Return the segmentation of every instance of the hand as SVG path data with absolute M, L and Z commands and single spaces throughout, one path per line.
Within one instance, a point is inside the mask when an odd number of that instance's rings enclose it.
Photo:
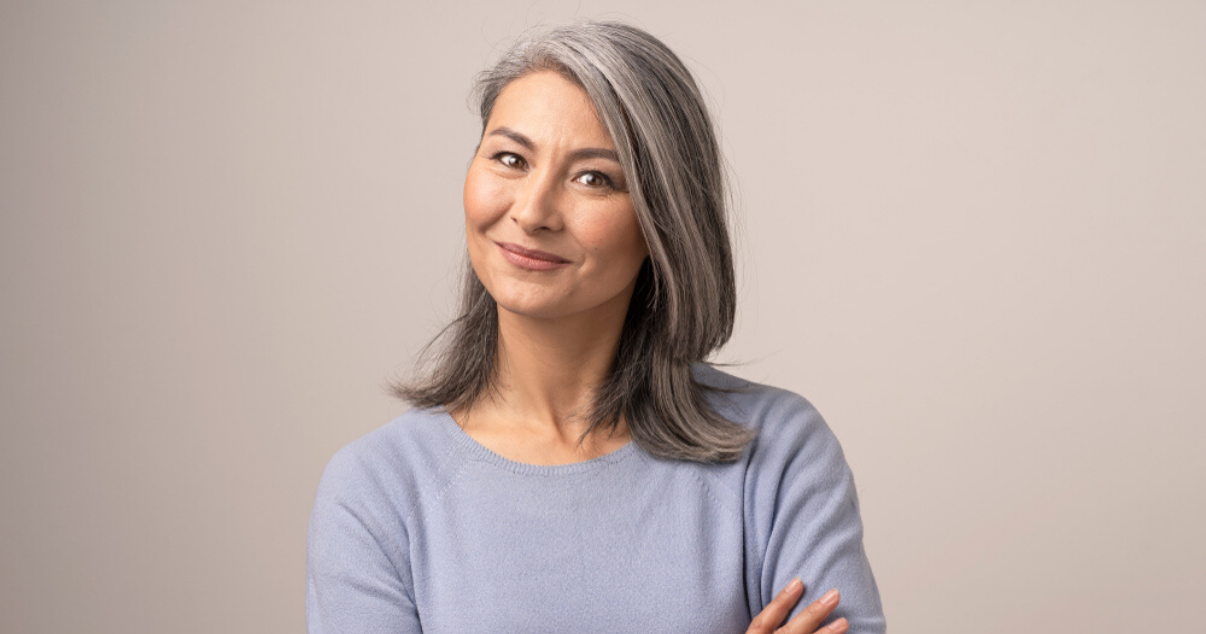
M 840 601 L 840 595 L 836 589 L 830 591 L 804 610 L 789 622 L 776 629 L 803 595 L 803 584 L 797 577 L 752 620 L 746 634 L 844 634 L 848 628 L 848 623 L 845 618 L 840 618 L 823 628 L 819 628 L 820 623 L 830 614 Z

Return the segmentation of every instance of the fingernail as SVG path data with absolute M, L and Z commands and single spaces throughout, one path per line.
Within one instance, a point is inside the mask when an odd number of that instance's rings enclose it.
M 848 623 L 845 618 L 840 618 L 827 626 L 828 629 L 833 632 L 843 632 L 848 628 Z
M 839 592 L 835 589 L 833 589 L 821 597 L 820 602 L 827 607 L 835 606 L 839 600 Z
M 792 580 L 785 589 L 785 592 L 793 594 L 797 593 L 801 590 L 803 585 L 801 580 L 797 577 Z

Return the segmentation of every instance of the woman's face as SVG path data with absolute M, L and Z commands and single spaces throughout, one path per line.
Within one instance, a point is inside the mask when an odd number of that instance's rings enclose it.
M 495 103 L 479 147 L 469 169 L 463 194 L 469 255 L 476 274 L 501 308 L 530 317 L 557 318 L 599 310 L 624 316 L 641 264 L 648 253 L 614 145 L 586 92 L 555 72 L 536 72 L 512 81 L 502 90 Z

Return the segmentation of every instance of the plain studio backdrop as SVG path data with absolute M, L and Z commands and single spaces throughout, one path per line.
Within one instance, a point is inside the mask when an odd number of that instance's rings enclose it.
M 336 449 L 406 411 L 383 391 L 452 313 L 454 271 L 463 256 L 461 186 L 480 126 L 465 101 L 472 77 L 527 28 L 586 17 L 623 19 L 662 37 L 695 71 L 714 107 L 736 186 L 740 299 L 737 334 L 718 359 L 742 363 L 730 371 L 802 393 L 816 404 L 842 441 L 859 486 L 869 552 L 892 632 L 1195 632 L 1206 583 L 1206 416 L 1206 3 L 1169 1 L 901 2 L 553 2 L 5 1 L 0 9 L 0 628 L 4 634 L 80 632 L 287 633 L 302 632 L 306 525 L 320 471 Z

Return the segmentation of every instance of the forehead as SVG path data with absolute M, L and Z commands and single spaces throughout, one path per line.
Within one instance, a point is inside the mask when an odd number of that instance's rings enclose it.
M 521 133 L 537 142 L 568 142 L 572 145 L 589 145 L 597 147 L 614 148 L 609 135 L 586 91 L 578 85 L 554 71 L 539 71 L 515 79 L 505 86 L 494 103 L 487 126 L 487 134 L 493 129 L 505 126 Z

